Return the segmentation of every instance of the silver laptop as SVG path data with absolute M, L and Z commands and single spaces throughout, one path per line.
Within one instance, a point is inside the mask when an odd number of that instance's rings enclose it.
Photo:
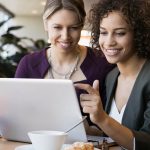
M 80 110 L 75 90 L 73 84 L 71 80 L 51 79 L 25 79 L 1 78 L 0 81 L 0 130 L 3 137 L 9 140 L 28 142 L 30 141 L 27 135 L 28 131 L 39 130 L 53 130 L 66 131 L 74 125 L 82 120 L 82 116 Z M 85 129 L 83 123 L 82 123 L 70 132 L 66 143 L 72 143 L 76 141 L 87 141 Z

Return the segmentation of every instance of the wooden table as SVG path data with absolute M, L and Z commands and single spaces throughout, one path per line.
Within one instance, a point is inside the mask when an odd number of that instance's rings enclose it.
M 28 143 L 24 143 L 18 142 L 8 141 L 2 138 L 0 138 L 0 150 L 13 150 L 18 146 L 27 144 Z M 121 148 L 119 147 L 112 147 L 108 150 L 121 150 Z
M 0 150 L 13 150 L 18 146 L 26 144 L 24 143 L 17 142 L 9 141 L 8 141 L 2 138 L 0 138 Z

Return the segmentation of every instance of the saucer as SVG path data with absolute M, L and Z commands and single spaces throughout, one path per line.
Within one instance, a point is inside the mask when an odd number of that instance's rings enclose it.
M 31 145 L 33 144 L 26 144 L 28 145 L 24 145 L 16 147 L 15 150 L 34 150 L 33 146 Z M 62 150 L 69 145 L 67 144 L 65 144 L 63 145 L 61 150 Z
M 16 147 L 15 150 L 34 150 L 33 146 L 31 145 L 33 144 L 26 144 L 28 145 L 24 145 Z M 61 150 L 65 150 L 63 149 L 70 145 L 71 144 L 65 144 L 63 145 Z M 94 150 L 98 150 L 100 149 L 94 148 Z
M 26 144 L 28 145 L 24 145 L 16 147 L 15 150 L 34 150 L 33 146 L 31 145 L 33 144 Z

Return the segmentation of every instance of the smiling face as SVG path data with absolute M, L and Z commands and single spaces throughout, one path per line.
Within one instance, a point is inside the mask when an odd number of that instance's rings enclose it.
M 47 19 L 46 26 L 46 28 L 45 28 L 48 32 L 49 39 L 52 45 L 55 49 L 60 49 L 64 51 L 68 51 L 72 50 L 76 48 L 79 41 L 82 28 L 82 26 L 79 21 L 77 14 L 74 12 L 69 10 L 61 9 L 56 12 L 51 16 Z
M 126 21 L 124 17 L 121 13 L 117 12 L 110 12 L 107 17 L 103 18 L 100 24 L 100 34 L 99 41 L 100 47 L 109 63 L 123 63 L 129 60 L 134 54 L 135 56 L 135 51 L 133 42 L 134 38 L 133 32 L 130 26 Z

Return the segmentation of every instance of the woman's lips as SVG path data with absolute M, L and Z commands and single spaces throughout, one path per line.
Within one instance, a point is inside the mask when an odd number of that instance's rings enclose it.
M 71 43 L 69 42 L 60 42 L 60 46 L 63 48 L 67 48 L 70 47 Z
M 105 51 L 106 55 L 110 56 L 114 56 L 120 53 L 121 49 L 105 49 Z

